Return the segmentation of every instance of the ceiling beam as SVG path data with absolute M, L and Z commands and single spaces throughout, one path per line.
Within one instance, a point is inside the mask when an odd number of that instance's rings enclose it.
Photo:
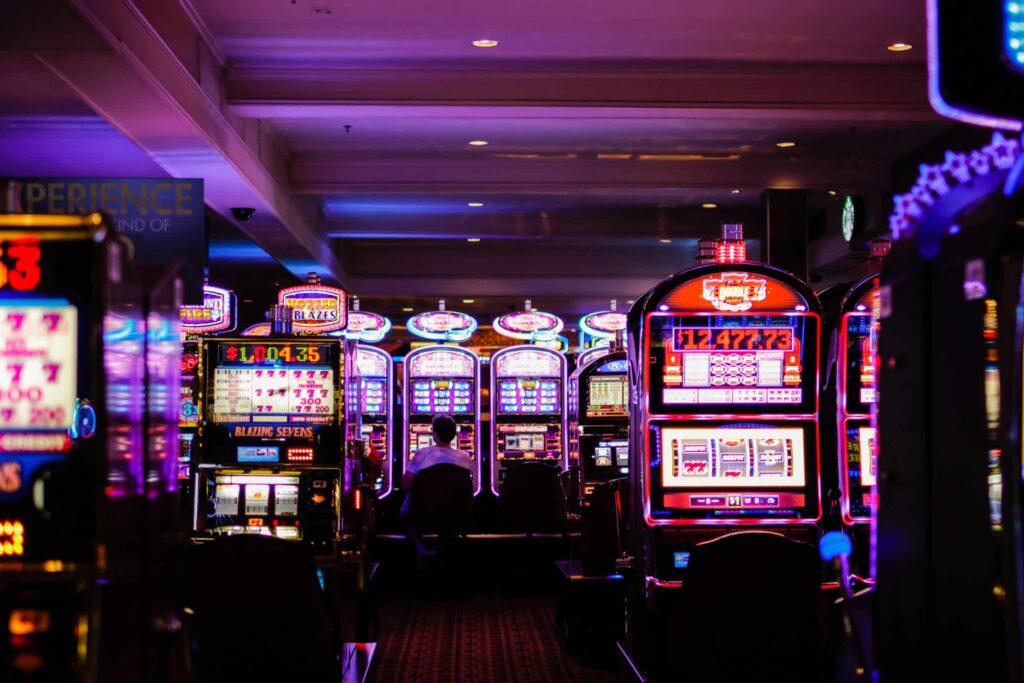
M 677 64 L 631 65 L 590 63 L 573 68 L 555 64 L 518 62 L 515 66 L 465 69 L 448 65 L 371 68 L 325 68 L 242 65 L 228 67 L 225 83 L 227 102 L 238 115 L 255 118 L 340 116 L 358 111 L 363 114 L 387 114 L 389 108 L 400 104 L 407 115 L 466 116 L 457 108 L 469 106 L 491 109 L 495 115 L 525 115 L 519 109 L 566 107 L 572 118 L 621 116 L 624 109 L 637 110 L 650 117 L 747 117 L 858 120 L 933 121 L 937 119 L 927 103 L 926 74 L 924 66 L 852 67 L 782 64 Z
M 345 159 L 298 159 L 291 164 L 291 186 L 296 193 L 318 195 L 386 191 L 391 194 L 410 193 L 484 193 L 488 192 L 602 194 L 627 188 L 639 191 L 656 191 L 668 188 L 784 188 L 822 189 L 849 188 L 862 191 L 887 187 L 890 169 L 881 162 L 844 163 L 836 160 L 734 155 L 728 159 L 701 159 L 692 161 L 569 159 L 369 159 L 356 163 Z
M 230 220 L 232 207 L 251 207 L 257 209 L 253 220 L 235 223 L 297 276 L 313 270 L 344 283 L 345 276 L 330 246 L 317 230 L 316 202 L 296 199 L 287 192 L 286 156 L 259 124 L 235 117 L 223 104 L 222 68 L 188 14 L 175 2 L 156 5 L 128 0 L 71 0 L 71 4 L 110 49 L 102 50 L 52 49 L 62 41 L 55 36 L 47 47 L 34 51 L 37 59 L 65 82 L 76 95 L 148 154 L 172 176 L 204 178 L 206 204 Z

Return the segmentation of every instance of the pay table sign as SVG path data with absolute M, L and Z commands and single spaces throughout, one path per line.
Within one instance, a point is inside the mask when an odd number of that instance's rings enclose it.
M 0 410 L 0 430 L 63 431 L 71 428 L 76 397 L 77 365 L 77 311 L 75 307 L 58 303 L 50 305 L 6 305 L 0 306 Z

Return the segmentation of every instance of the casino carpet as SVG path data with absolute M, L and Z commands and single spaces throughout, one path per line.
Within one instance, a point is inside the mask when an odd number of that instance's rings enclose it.
M 467 682 L 477 683 L 502 682 L 586 681 L 590 683 L 610 683 L 615 680 L 615 661 L 608 649 L 599 655 L 591 655 L 585 658 L 569 657 L 555 631 L 556 600 L 549 595 L 501 595 L 484 589 L 456 596 L 425 593 L 396 593 L 385 597 L 380 607 L 379 662 L 376 676 L 379 683 L 404 682 L 416 683 Z

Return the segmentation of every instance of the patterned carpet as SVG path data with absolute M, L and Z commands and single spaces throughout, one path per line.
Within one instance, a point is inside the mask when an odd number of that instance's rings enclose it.
M 547 595 L 499 595 L 486 591 L 477 591 L 467 594 L 395 593 L 386 597 L 380 606 L 379 667 L 376 674 L 378 683 L 407 682 L 412 683 L 567 682 L 610 683 L 615 680 L 615 660 L 606 652 L 599 657 L 574 658 L 566 654 L 555 630 L 555 599 Z

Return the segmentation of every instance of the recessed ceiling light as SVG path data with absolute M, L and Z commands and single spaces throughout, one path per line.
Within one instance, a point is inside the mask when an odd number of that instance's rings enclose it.
M 492 48 L 498 46 L 498 41 L 491 39 L 478 39 L 472 41 L 472 46 L 480 48 Z
M 469 202 L 468 205 L 470 207 L 483 207 L 485 203 L 481 202 Z
M 489 142 L 485 140 L 471 140 L 468 144 L 472 146 L 486 146 Z
M 708 209 L 712 209 L 717 208 L 717 204 L 713 203 L 702 203 L 702 208 Z
M 779 148 L 791 148 L 796 146 L 796 143 L 791 141 L 784 141 L 780 142 L 777 142 L 776 145 Z
M 672 242 L 672 240 L 670 239 L 660 239 L 659 241 L 662 243 L 667 244 Z
M 740 194 L 741 190 L 739 189 L 732 189 L 731 192 L 731 194 L 736 195 Z
M 634 304 L 634 300 L 628 300 L 626 303 L 630 305 Z
M 471 304 L 475 303 L 475 299 L 469 298 L 467 299 L 462 299 L 462 303 L 467 304 Z
M 834 190 L 829 190 L 828 193 L 829 196 L 836 196 L 837 194 L 838 193 Z
M 481 241 L 480 238 L 472 237 L 471 238 L 467 238 L 466 242 L 472 243 L 476 243 Z
M 894 52 L 902 52 L 911 50 L 913 46 L 911 44 L 902 42 L 897 42 L 887 46 L 887 50 Z
M 413 312 L 414 309 L 411 307 L 405 307 L 401 309 L 404 312 Z

